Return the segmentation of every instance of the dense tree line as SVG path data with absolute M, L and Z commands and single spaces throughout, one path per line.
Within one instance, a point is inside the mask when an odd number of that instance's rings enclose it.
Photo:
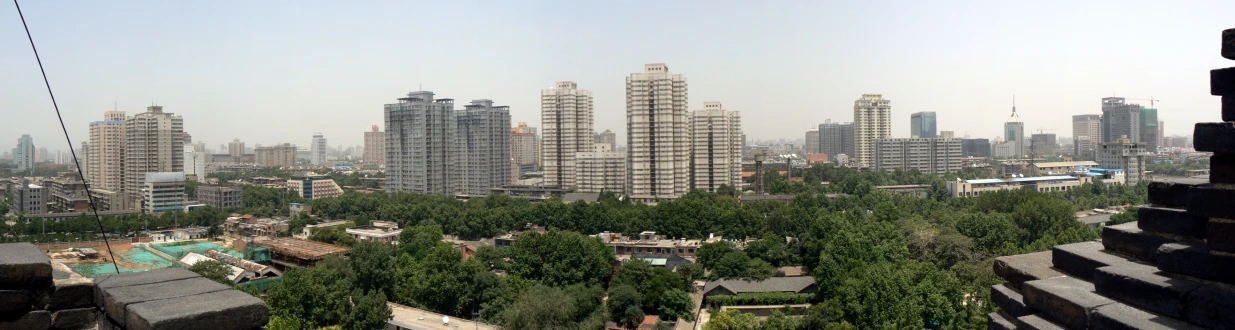
M 588 327 L 606 319 L 627 325 L 647 313 L 685 319 L 693 316 L 678 309 L 693 290 L 687 283 L 696 279 L 715 279 L 760 279 L 773 275 L 777 266 L 803 265 L 816 280 L 820 291 L 809 300 L 813 305 L 805 318 L 760 326 L 780 329 L 851 328 L 979 328 L 994 305 L 989 302 L 989 287 L 1002 281 L 990 271 L 993 257 L 1048 249 L 1055 245 L 1098 238 L 1098 232 L 1077 222 L 1075 211 L 1112 205 L 1145 203 L 1145 186 L 1089 184 L 1067 192 L 1043 193 L 1028 189 L 994 192 L 971 198 L 950 198 L 943 177 L 910 172 L 858 172 L 850 169 L 819 166 L 799 171 L 805 182 L 790 182 L 771 172 L 764 180 L 798 196 L 789 203 L 767 201 L 741 203 L 730 195 L 695 192 L 654 206 L 628 202 L 606 192 L 597 203 L 547 201 L 536 204 L 502 195 L 459 201 L 450 197 L 413 194 L 351 194 L 311 201 L 316 215 L 329 219 L 397 221 L 407 229 L 398 251 L 394 301 L 453 315 L 478 315 L 483 320 L 516 328 Z M 648 229 L 672 238 L 703 239 L 713 235 L 742 240 L 741 245 L 730 241 L 703 245 L 696 266 L 681 267 L 677 272 L 649 269 L 636 260 L 613 269 L 611 252 L 589 235 L 606 231 L 633 236 Z M 528 223 L 550 228 L 546 234 L 524 234 L 510 249 L 483 248 L 470 260 L 431 243 L 444 234 L 469 239 L 490 237 L 522 228 Z M 878 191 L 876 185 L 923 184 L 932 186 L 927 199 Z M 609 299 L 606 305 L 573 310 L 557 304 L 533 303 L 537 299 L 564 301 L 592 299 L 598 291 Z M 487 278 L 495 270 L 508 276 Z
M 25 241 L 23 242 L 81 241 L 102 239 L 104 232 L 109 239 L 134 236 L 139 232 L 147 229 L 152 230 L 170 229 L 176 226 L 185 227 L 207 227 L 209 236 L 221 235 L 221 226 L 228 214 L 208 207 L 189 212 L 166 212 L 158 216 L 144 214 L 101 217 L 104 230 L 100 232 L 98 221 L 91 213 L 83 213 L 76 217 L 59 221 L 30 218 L 13 221 L 12 225 L 0 221 L 0 242 Z
M 1188 170 L 1210 169 L 1209 159 L 1206 157 L 1198 158 L 1188 159 L 1176 162 L 1172 161 L 1151 161 L 1146 163 L 1147 170 L 1159 175 L 1181 176 L 1185 175 Z

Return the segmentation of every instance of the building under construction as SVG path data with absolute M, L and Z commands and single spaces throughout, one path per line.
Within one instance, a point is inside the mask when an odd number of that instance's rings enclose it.
M 286 237 L 267 240 L 260 240 L 253 243 L 257 245 L 269 248 L 272 252 L 272 264 L 281 270 L 285 270 L 289 268 L 311 267 L 327 256 L 348 254 L 352 249 L 349 248 L 315 241 Z

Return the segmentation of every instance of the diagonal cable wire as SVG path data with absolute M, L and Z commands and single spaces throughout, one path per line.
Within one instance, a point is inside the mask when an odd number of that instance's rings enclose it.
M 79 177 L 83 183 L 90 206 L 99 228 L 99 233 L 103 235 L 103 239 L 114 266 L 117 273 L 120 273 L 116 259 L 111 250 L 106 234 L 93 197 L 89 192 L 89 185 L 85 178 L 70 137 L 68 133 L 53 93 L 42 62 L 40 58 L 23 14 L 22 14 L 18 0 L 13 0 L 37 61 L 44 81 L 63 132 L 69 147 L 70 152 L 73 158 Z

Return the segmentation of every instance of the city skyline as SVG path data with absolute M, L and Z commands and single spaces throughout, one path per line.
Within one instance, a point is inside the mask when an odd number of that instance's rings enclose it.
M 939 129 L 976 137 L 998 137 L 1007 97 L 1016 94 L 1026 130 L 1051 129 L 1065 135 L 1072 115 L 1099 113 L 1101 97 L 1158 98 L 1167 136 L 1190 134 L 1191 123 L 1217 119 L 1206 109 L 1217 109 L 1218 100 L 1190 91 L 1203 87 L 1200 73 L 1217 59 L 1194 60 L 1186 54 L 1216 52 L 1210 40 L 1232 4 L 1214 1 L 1168 4 L 1146 2 L 1139 6 L 1110 6 L 1102 3 L 982 4 L 939 6 L 920 4 L 843 4 L 809 3 L 766 9 L 739 2 L 707 9 L 711 15 L 699 15 L 698 3 L 673 3 L 652 14 L 641 13 L 638 5 L 595 4 L 565 10 L 542 3 L 495 4 L 482 10 L 526 15 L 531 19 L 473 25 L 435 37 L 433 44 L 488 43 L 511 51 L 503 58 L 425 54 L 407 60 L 365 44 L 442 23 L 441 17 L 405 26 L 365 20 L 364 11 L 394 10 L 411 4 L 385 3 L 368 7 L 321 4 L 302 6 L 274 3 L 255 4 L 244 14 L 204 5 L 173 3 L 90 3 L 70 8 L 39 3 L 26 5 L 33 36 L 41 45 L 73 142 L 88 141 L 88 124 L 108 109 L 136 113 L 153 103 L 185 117 L 185 129 L 210 146 L 236 139 L 266 145 L 288 142 L 307 147 L 312 133 L 321 132 L 339 145 L 363 145 L 363 131 L 382 120 L 377 109 L 392 96 L 426 88 L 447 95 L 488 95 L 512 106 L 512 120 L 540 127 L 537 92 L 556 81 L 570 80 L 589 87 L 596 97 L 596 131 L 613 130 L 623 142 L 623 78 L 630 67 L 646 63 L 674 63 L 674 71 L 692 77 L 692 109 L 706 100 L 724 99 L 726 105 L 755 114 L 743 125 L 749 140 L 800 139 L 802 131 L 827 119 L 849 122 L 852 96 L 875 92 L 895 101 L 891 137 L 909 137 L 909 113 L 929 111 L 940 113 Z M 0 139 L 13 140 L 26 133 L 51 150 L 66 150 L 19 24 L 12 19 L 0 33 L 5 108 L 32 114 L 23 120 L 0 123 Z M 643 38 L 651 28 L 639 23 L 622 30 L 612 27 L 632 16 L 639 22 L 675 18 L 701 23 L 741 14 L 753 15 L 749 21 L 704 29 L 674 28 L 647 42 L 655 46 L 630 50 L 623 42 Z M 1092 13 L 1113 11 L 1126 18 L 1152 18 L 1172 23 L 1152 26 L 1105 26 L 1082 22 Z M 858 31 L 827 28 L 857 23 L 844 12 L 879 11 L 895 24 Z M 571 24 L 573 37 L 592 36 L 589 47 L 560 48 L 543 31 L 558 31 L 558 24 Z M 734 36 L 764 39 L 744 46 L 717 42 Z M 459 78 L 483 71 L 495 76 L 494 83 Z M 314 26 L 309 18 L 336 20 L 330 29 Z M 821 49 L 848 49 L 821 57 L 803 55 Z M 82 56 L 74 47 L 96 49 L 97 56 Z M 429 7 L 451 11 L 462 4 L 434 4 Z M 536 19 L 547 14 L 565 18 L 560 22 Z M 1138 52 L 1126 52 L 1112 43 L 1136 47 Z M 828 30 L 818 36 L 794 31 Z M 899 31 L 922 30 L 911 38 Z M 760 51 L 736 52 L 727 49 L 737 47 Z M 1062 22 L 1043 28 L 1039 21 Z M 67 28 L 89 25 L 90 31 Z M 15 16 L 12 7 L 0 11 Z

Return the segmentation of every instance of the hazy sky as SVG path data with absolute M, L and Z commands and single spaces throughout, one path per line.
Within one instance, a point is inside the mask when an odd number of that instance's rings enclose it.
M 154 101 L 185 118 L 185 130 L 212 149 L 236 137 L 251 145 L 290 142 L 307 148 L 313 132 L 323 132 L 331 145 L 358 146 L 370 125 L 383 123 L 382 105 L 421 87 L 458 102 L 486 98 L 511 107 L 513 122 L 525 121 L 539 127 L 539 91 L 560 80 L 572 80 L 595 94 L 595 128 L 625 134 L 624 76 L 641 71 L 644 64 L 662 62 L 688 78 L 691 109 L 702 108 L 703 101 L 716 101 L 742 113 L 743 127 L 750 139 L 779 138 L 800 139 L 807 129 L 825 120 L 852 121 L 852 103 L 864 93 L 880 93 L 893 102 L 893 136 L 908 137 L 911 112 L 937 111 L 940 129 L 978 137 L 996 137 L 1009 114 L 1013 95 L 1028 130 L 1071 136 L 1070 115 L 1099 112 L 1101 97 L 1156 98 L 1167 135 L 1191 135 L 1193 122 L 1219 120 L 1219 98 L 1208 95 L 1208 70 L 1235 65 L 1219 56 L 1220 30 L 1234 27 L 1235 1 L 436 1 L 23 1 L 23 7 L 75 145 L 88 137 L 88 124 L 115 106 L 134 115 Z M 21 133 L 31 134 L 38 146 L 61 150 L 66 146 L 15 9 L 0 2 L 0 150 L 12 149 Z

